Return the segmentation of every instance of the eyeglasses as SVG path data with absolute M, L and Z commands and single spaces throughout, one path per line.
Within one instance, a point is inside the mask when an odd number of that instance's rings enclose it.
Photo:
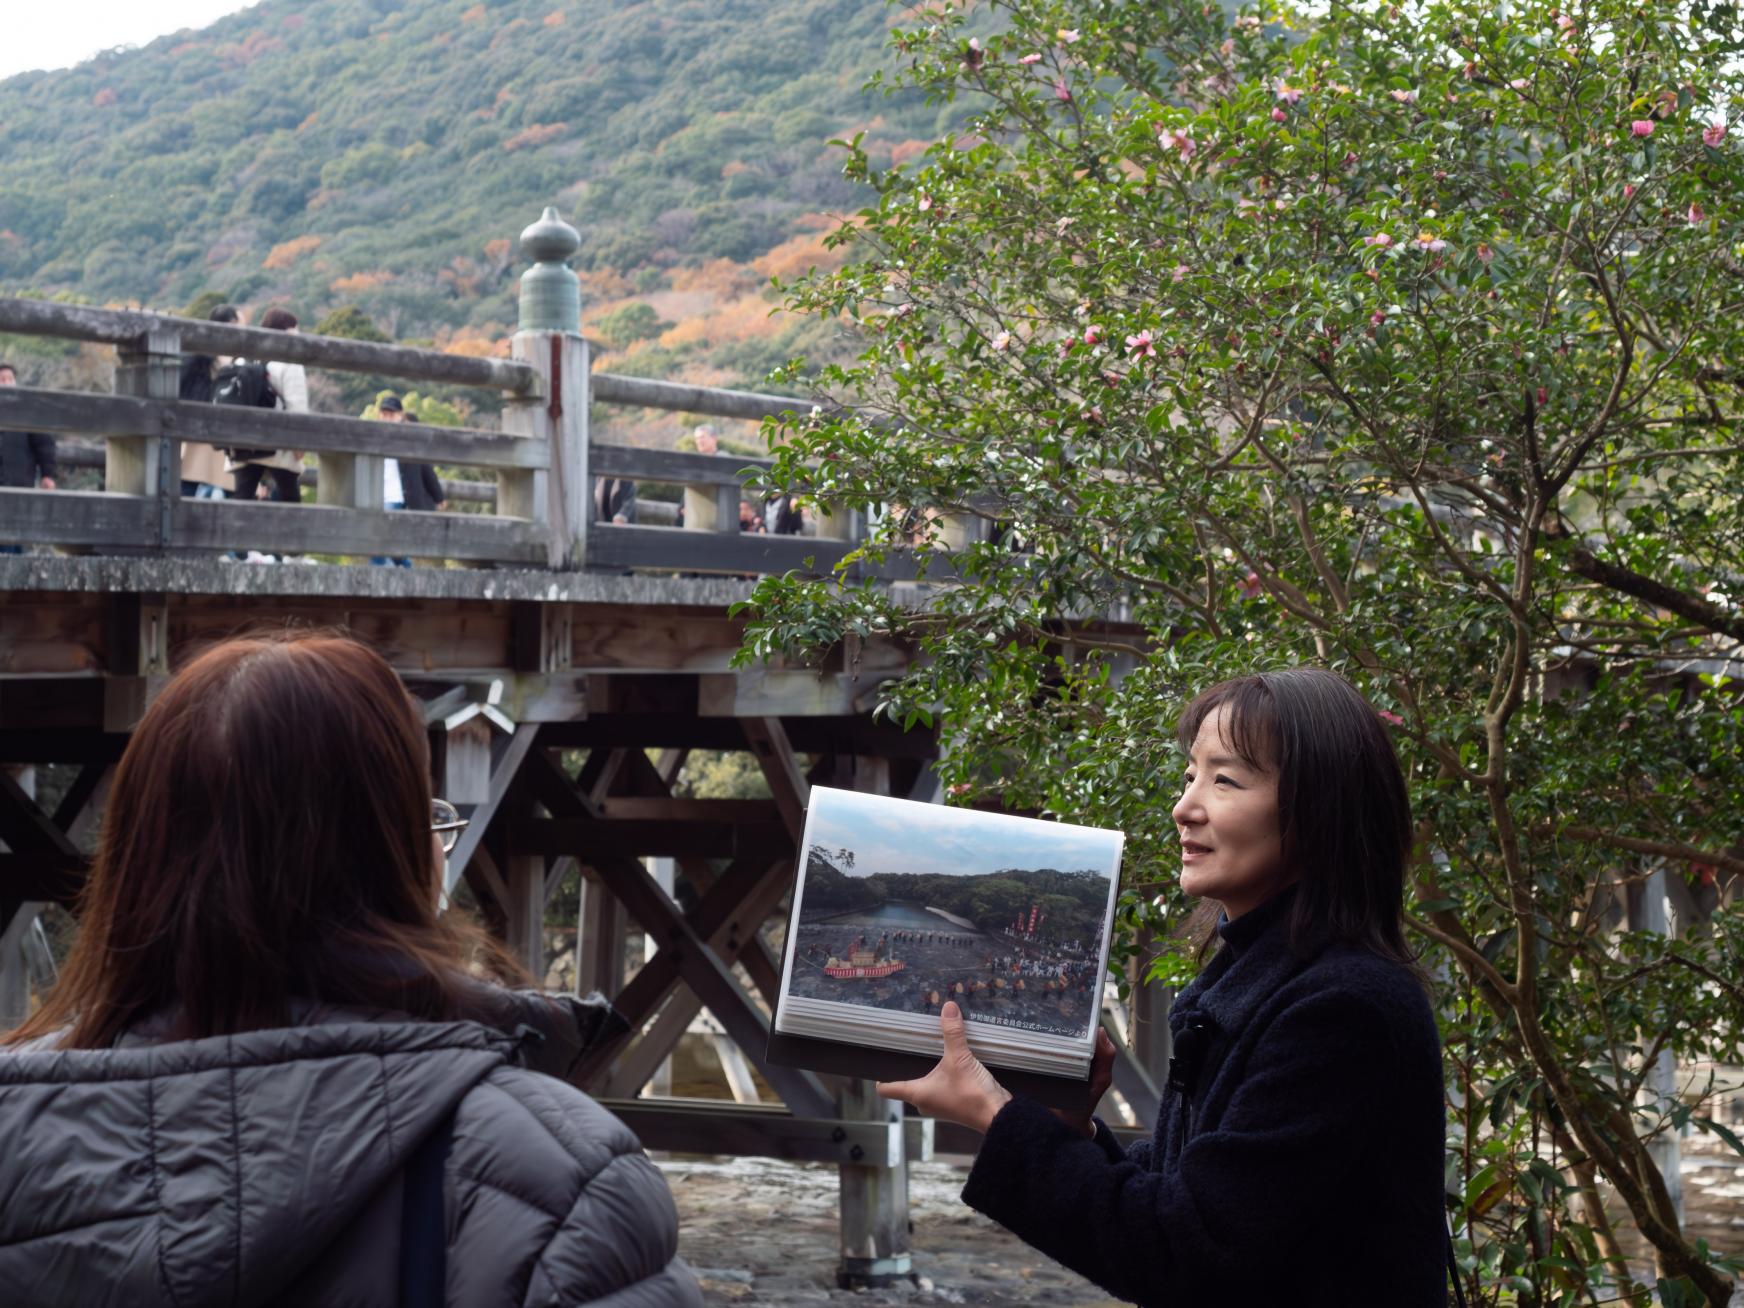
M 461 817 L 455 806 L 442 799 L 433 799 L 431 807 L 431 831 L 438 835 L 444 853 L 451 853 L 457 844 L 460 834 L 469 824 L 469 819 Z

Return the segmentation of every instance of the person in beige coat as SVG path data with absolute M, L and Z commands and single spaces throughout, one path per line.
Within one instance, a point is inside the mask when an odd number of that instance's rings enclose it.
M 263 477 L 270 477 L 272 485 L 271 499 L 287 503 L 300 503 L 299 479 L 303 468 L 303 456 L 301 451 L 274 450 L 244 462 L 231 461 L 226 465 L 235 478 L 235 496 L 245 500 L 254 500 Z M 268 375 L 279 397 L 280 410 L 305 414 L 309 410 L 307 378 L 303 365 L 273 361 L 267 364 Z M 260 324 L 263 328 L 295 332 L 299 321 L 290 311 L 275 307 L 264 314 Z
M 234 490 L 234 480 L 226 465 L 226 457 L 220 449 L 209 444 L 196 442 L 183 442 L 181 448 L 181 493 L 187 498 L 224 499 Z M 198 354 L 185 357 L 181 372 L 179 399 L 209 403 L 212 399 L 216 369 L 229 362 L 228 358 Z M 242 324 L 242 312 L 230 304 L 220 304 L 209 315 L 209 321 L 226 324 Z

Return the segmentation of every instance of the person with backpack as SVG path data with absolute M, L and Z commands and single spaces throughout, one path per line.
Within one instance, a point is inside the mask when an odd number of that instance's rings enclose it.
M 224 499 L 234 488 L 233 475 L 227 470 L 225 456 L 218 448 L 206 443 L 189 441 L 181 444 L 181 494 L 187 498 Z M 184 401 L 207 403 L 213 400 L 220 360 L 212 355 L 192 354 L 183 357 L 180 374 L 179 398 Z M 230 304 L 222 304 L 215 307 L 207 317 L 210 322 L 241 325 L 242 312 Z M 232 361 L 225 357 L 221 362 L 228 366 Z
M 481 930 L 438 910 L 456 811 L 432 799 L 424 716 L 386 661 L 360 642 L 322 632 L 230 639 L 179 669 L 143 715 L 115 771 L 73 951 L 37 1013 L 0 1041 L 0 1276 L 8 1308 L 77 1304 L 400 1305 L 599 1305 L 603 1308 L 701 1308 L 701 1290 L 677 1251 L 677 1212 L 664 1180 L 627 1127 L 564 1078 L 593 1043 L 624 1030 L 605 1000 L 540 995 Z
M 215 400 L 220 403 L 234 403 L 249 407 L 269 407 L 288 412 L 309 412 L 307 380 L 304 365 L 272 361 L 264 364 L 235 359 L 228 370 L 221 370 Z M 235 497 L 245 500 L 255 500 L 263 478 L 271 479 L 270 499 L 283 503 L 299 503 L 303 457 L 300 451 L 232 448 L 227 468 L 235 477 Z M 291 332 L 298 331 L 298 319 L 289 310 L 275 307 L 262 316 L 261 328 Z M 227 383 L 234 384 L 235 398 L 228 398 Z M 260 389 L 259 378 L 263 372 L 266 389 Z

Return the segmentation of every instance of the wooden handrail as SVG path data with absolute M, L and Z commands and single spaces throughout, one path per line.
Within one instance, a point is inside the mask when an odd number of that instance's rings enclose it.
M 743 485 L 748 474 L 769 469 L 774 461 L 766 459 L 748 459 L 734 455 L 711 455 L 637 447 L 595 443 L 589 448 L 593 475 L 694 485 Z
M 522 395 L 538 394 L 537 372 L 525 364 L 508 360 L 457 355 L 412 347 L 225 324 L 145 311 L 107 309 L 20 298 L 0 298 L 0 332 L 43 336 L 124 345 L 153 333 L 178 332 L 182 351 L 288 362 L 336 370 L 379 374 L 399 378 L 496 388 Z
M 291 449 L 310 452 L 333 451 L 493 468 L 544 469 L 550 462 L 544 443 L 484 430 L 390 423 L 323 414 L 304 414 L 182 401 L 161 401 L 122 396 L 13 387 L 0 388 L 0 429 L 77 433 L 171 431 L 175 437 L 230 448 Z
M 591 379 L 592 397 L 596 402 L 628 405 L 754 421 L 791 414 L 804 416 L 818 406 L 814 401 L 795 398 L 692 385 L 605 373 L 593 373 Z

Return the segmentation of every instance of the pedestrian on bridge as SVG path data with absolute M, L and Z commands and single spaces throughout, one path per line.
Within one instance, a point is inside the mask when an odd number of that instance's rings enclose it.
M 293 450 L 250 451 L 247 460 L 232 460 L 227 467 L 234 477 L 236 497 L 245 501 L 255 500 L 263 478 L 268 478 L 271 488 L 269 499 L 283 503 L 300 503 L 300 479 L 303 468 L 303 454 Z M 267 363 L 267 375 L 277 396 L 279 410 L 294 413 L 309 413 L 309 398 L 305 367 L 301 364 L 274 360 Z M 292 333 L 299 331 L 299 321 L 289 309 L 275 307 L 265 312 L 260 321 L 261 328 Z
M 423 719 L 391 668 L 363 644 L 323 634 L 229 641 L 204 653 L 171 680 L 144 715 L 116 768 L 76 944 L 54 991 L 0 1049 L 0 1279 L 8 1308 L 42 1305 L 298 1304 L 397 1305 L 608 1304 L 615 1308 L 701 1308 L 700 1290 L 676 1251 L 676 1213 L 668 1189 L 630 1131 L 561 1077 L 618 1020 L 605 1002 L 562 1001 L 477 980 L 476 968 L 515 980 L 513 965 L 485 937 L 437 909 L 453 809 L 436 830 Z
M 56 440 L 52 434 L 20 431 L 0 431 L 0 487 L 54 490 L 57 485 Z M 17 386 L 17 372 L 11 364 L 0 362 L 0 386 L 8 387 Z M 16 545 L 0 545 L 0 553 L 22 553 L 21 547 Z
M 225 456 L 221 450 L 207 443 L 187 441 L 181 444 L 181 494 L 186 498 L 225 499 L 234 489 L 234 476 L 227 469 Z M 190 354 L 183 357 L 179 379 L 179 400 L 210 404 L 214 397 L 217 369 L 231 362 L 230 358 L 201 354 Z M 208 320 L 216 323 L 242 325 L 242 311 L 231 304 L 219 304 L 209 312 Z
M 961 1013 L 949 1004 L 940 1015 L 946 1054 L 924 1079 L 880 1085 L 881 1093 L 985 1133 L 962 1197 L 1034 1246 L 1122 1298 L 1157 1307 L 1214 1303 L 1335 1308 L 1357 1301 L 1397 1308 L 1445 1308 L 1452 1251 L 1443 1200 L 1444 1108 L 1439 1038 L 1422 974 L 1403 938 L 1403 878 L 1413 839 L 1407 792 L 1392 743 L 1378 714 L 1343 678 L 1319 669 L 1292 669 L 1222 683 L 1204 692 L 1183 712 L 1178 737 L 1188 760 L 1184 792 L 1172 810 L 1183 848 L 1182 889 L 1201 900 L 1201 955 L 1217 950 L 1169 1014 L 1175 1054 L 1153 1137 L 1124 1149 L 1091 1112 L 1110 1082 L 1115 1049 L 1101 1034 L 1083 1111 L 1063 1114 L 1006 1091 L 968 1049 Z

